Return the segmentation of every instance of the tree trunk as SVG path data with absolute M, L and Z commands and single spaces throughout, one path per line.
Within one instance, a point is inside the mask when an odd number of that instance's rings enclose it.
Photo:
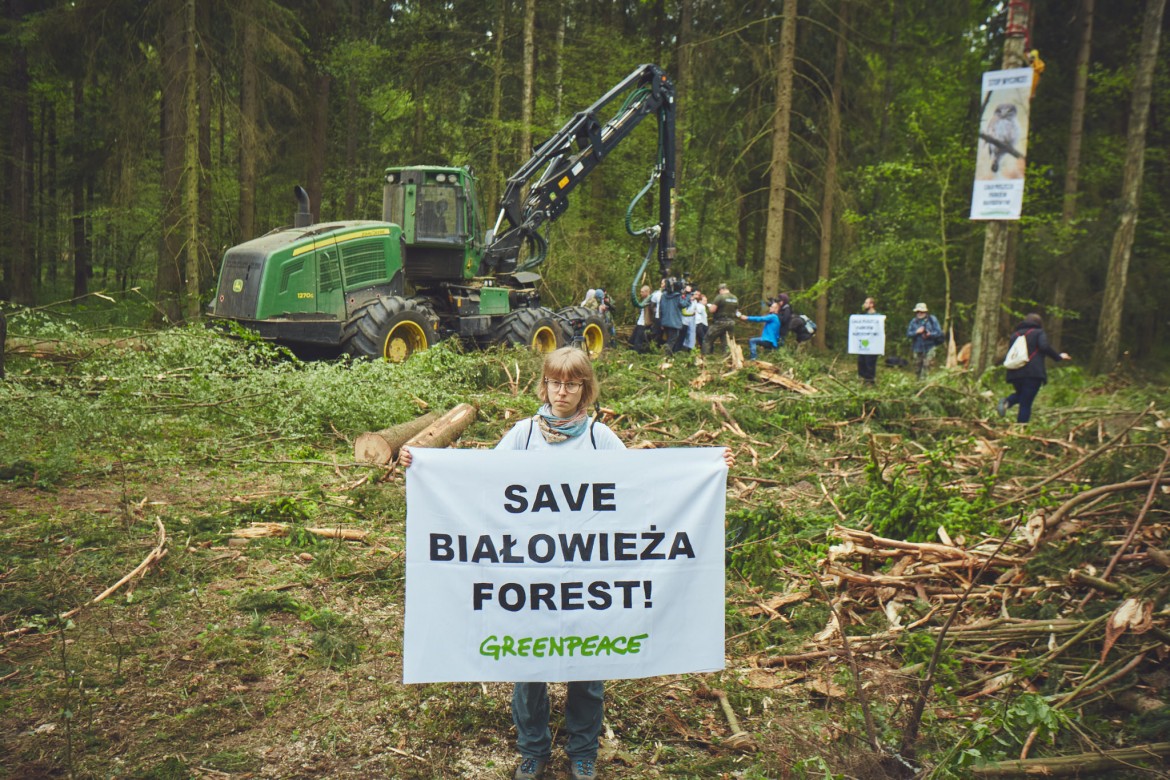
M 987 223 L 978 296 L 973 327 L 970 369 L 977 377 L 990 367 L 995 356 L 1003 292 L 1008 243 L 1009 221 L 995 220 Z M 1022 67 L 1027 63 L 1025 51 L 1025 32 L 1029 27 L 1029 4 L 1025 2 L 1018 5 L 1009 5 L 1008 29 L 1013 32 L 1006 38 L 1002 65 L 1003 69 Z
M 536 0 L 525 0 L 523 39 L 523 68 L 522 91 L 521 122 L 519 145 L 519 159 L 524 160 L 532 154 L 532 129 L 535 82 L 535 30 Z
M 346 116 L 344 184 L 345 188 L 344 205 L 346 215 L 353 215 L 357 207 L 357 183 L 355 173 L 358 169 L 358 141 L 360 105 L 359 88 L 352 77 L 345 81 L 345 108 Z
M 1082 34 L 1077 57 L 1074 88 L 1069 127 L 1069 142 L 1066 159 L 1062 214 L 1062 223 L 1065 233 L 1065 240 L 1072 244 L 1076 217 L 1079 186 L 1079 173 L 1085 118 L 1085 111 L 1093 29 L 1094 0 L 1082 0 L 1081 9 Z M 1058 345 L 1063 343 L 1063 310 L 1066 306 L 1070 272 L 1073 265 L 1072 254 L 1069 250 L 1059 257 L 1056 264 L 1056 275 L 1052 303 L 1053 311 L 1048 319 L 1046 328 L 1051 342 Z
M 693 21 L 693 0 L 680 0 L 680 19 L 676 53 L 677 69 L 675 87 L 676 100 L 675 117 L 675 158 L 673 162 L 675 181 L 670 203 L 671 231 L 673 235 L 678 223 L 678 200 L 675 194 L 681 190 L 684 178 L 684 166 L 687 134 L 685 130 L 686 110 L 688 95 L 692 85 L 692 40 L 691 29 Z M 675 246 L 675 236 L 665 237 L 670 247 Z
M 505 66 L 504 53 L 504 42 L 506 26 L 508 0 L 500 0 L 494 40 L 492 96 L 490 134 L 490 162 L 485 191 L 486 215 L 489 225 L 494 225 L 501 195 L 501 182 L 504 175 L 501 170 L 500 151 L 502 96 L 502 85 Z
M 1019 236 L 1020 231 L 1018 223 L 1010 226 L 1008 234 L 1008 244 L 1005 256 L 1003 285 L 1001 295 L 1000 319 L 997 328 L 997 333 L 1006 333 L 1017 322 L 1016 315 L 1011 309 L 1013 298 L 1014 283 L 1017 267 Z
M 426 429 L 441 417 L 435 412 L 430 412 L 415 419 L 386 429 L 360 434 L 354 441 L 354 459 L 358 462 L 365 462 L 383 465 L 390 463 L 397 454 L 401 446 Z
M 72 148 L 73 166 L 71 186 L 72 215 L 71 219 L 74 268 L 73 296 L 78 298 L 88 293 L 88 281 L 91 271 L 91 249 L 86 222 L 86 181 L 88 170 L 85 160 L 88 153 L 87 133 L 82 129 L 86 126 L 84 76 L 78 76 L 73 83 L 74 137 Z
M 258 33 L 252 0 L 241 0 L 242 4 L 239 16 L 242 25 L 241 42 L 239 159 L 239 224 L 241 240 L 248 240 L 255 237 L 255 198 L 259 126 L 258 65 L 257 61 Z
M 181 321 L 181 272 L 184 226 L 182 218 L 182 180 L 184 169 L 184 99 L 186 86 L 184 32 L 184 16 L 181 6 L 172 2 L 164 9 L 160 40 L 162 94 L 161 105 L 162 114 L 160 136 L 162 167 L 161 195 L 162 199 L 161 227 L 162 235 L 158 259 L 156 282 L 157 312 L 166 325 Z
M 211 188 L 212 158 L 212 134 L 211 121 L 213 101 L 213 86 L 211 60 L 212 52 L 204 45 L 199 45 L 197 50 L 198 96 L 198 150 L 199 172 L 198 180 L 199 218 L 199 263 L 202 292 L 209 292 L 217 280 L 218 265 L 211 256 L 212 247 L 218 246 L 214 232 L 213 197 Z M 199 2 L 196 35 L 203 36 L 211 29 L 211 2 Z
M 8 155 L 5 176 L 8 187 L 8 203 L 0 203 L 8 208 L 10 215 L 5 238 L 6 259 L 4 280 L 9 286 L 9 294 L 13 301 L 30 306 L 35 304 L 36 273 L 33 260 L 32 237 L 29 228 L 30 195 L 32 171 L 30 166 L 32 139 L 32 126 L 29 104 L 29 92 L 30 78 L 24 45 L 17 45 L 8 55 L 11 59 L 6 87 L 6 103 L 10 118 Z M 12 2 L 5 16 L 19 25 L 29 11 L 24 2 Z
M 310 199 L 310 208 L 315 222 L 320 221 L 321 215 L 328 137 L 329 103 L 332 80 L 331 76 L 325 73 L 317 73 L 314 80 L 315 92 L 311 107 L 312 115 L 311 144 L 306 182 L 306 190 Z
M 566 0 L 559 0 L 558 23 L 555 41 L 555 55 L 554 100 L 555 124 L 562 124 L 564 120 L 563 113 L 564 71 L 564 54 L 567 17 Z
M 185 267 L 186 297 L 184 310 L 186 321 L 196 321 L 200 313 L 200 221 L 199 188 L 200 172 L 198 83 L 199 77 L 197 61 L 196 30 L 196 0 L 184 0 L 184 47 L 185 51 L 184 106 L 185 124 L 184 131 L 184 173 Z
M 1098 373 L 1111 370 L 1119 358 L 1126 283 L 1140 205 L 1139 199 L 1144 168 L 1144 154 L 1154 76 L 1160 39 L 1161 26 L 1166 0 L 1147 0 L 1130 111 L 1118 226 L 1113 237 L 1102 305 L 1091 369 Z
M 837 172 L 840 141 L 840 107 L 845 65 L 848 4 L 843 0 L 839 5 L 839 12 L 834 71 L 829 111 L 829 128 L 820 224 L 820 249 L 818 265 L 818 281 L 824 285 L 830 277 L 831 253 L 833 231 L 834 201 L 837 185 Z M 814 345 L 821 350 L 826 348 L 826 334 L 828 318 L 828 292 L 826 284 L 821 291 L 816 303 L 816 321 L 821 324 L 814 336 Z
M 789 158 L 791 111 L 797 16 L 797 0 L 784 0 L 784 15 L 778 50 L 776 105 L 773 124 L 767 228 L 765 242 L 762 294 L 766 297 L 779 292 L 782 263 L 782 251 L 786 213 L 787 173 Z

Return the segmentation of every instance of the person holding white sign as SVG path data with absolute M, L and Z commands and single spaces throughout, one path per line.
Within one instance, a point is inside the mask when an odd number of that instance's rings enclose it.
M 496 445 L 496 450 L 622 450 L 626 446 L 611 429 L 587 413 L 598 397 L 599 385 L 586 352 L 567 346 L 550 353 L 545 360 L 537 393 L 542 405 L 535 416 L 517 422 Z M 570 777 L 574 780 L 589 780 L 597 777 L 596 761 L 603 718 L 604 681 L 568 681 L 565 709 L 566 752 L 569 760 Z M 518 682 L 513 686 L 512 713 L 517 732 L 517 747 L 523 758 L 513 774 L 514 780 L 532 780 L 543 776 L 552 754 L 552 735 L 549 727 L 550 709 L 547 682 Z M 413 458 L 409 448 L 403 446 L 399 460 L 405 469 L 411 465 Z M 730 448 L 724 450 L 724 460 L 730 468 L 735 462 Z
M 864 384 L 872 385 L 876 384 L 876 372 L 879 354 L 875 352 L 858 352 L 858 375 Z M 877 315 L 875 298 L 867 297 L 863 304 L 862 315 L 869 316 Z M 868 342 L 863 347 L 869 346 Z

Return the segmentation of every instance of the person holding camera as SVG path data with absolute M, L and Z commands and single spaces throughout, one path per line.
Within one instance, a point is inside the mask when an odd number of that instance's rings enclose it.
M 934 349 L 943 342 L 943 332 L 937 318 L 928 312 L 927 304 L 920 302 L 914 306 L 914 315 L 907 328 L 907 336 L 911 341 L 911 348 L 915 357 L 917 377 L 921 380 L 925 379 L 932 365 Z
M 682 312 L 684 305 L 682 299 L 683 285 L 681 281 L 674 277 L 669 277 L 660 300 L 660 312 L 663 336 L 663 352 L 668 356 L 675 350 L 683 324 L 683 316 Z

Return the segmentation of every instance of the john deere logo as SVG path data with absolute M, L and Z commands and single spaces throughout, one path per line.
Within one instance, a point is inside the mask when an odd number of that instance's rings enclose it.
M 234 293 L 239 293 L 243 291 L 244 285 L 244 280 L 240 279 L 233 280 L 232 289 Z

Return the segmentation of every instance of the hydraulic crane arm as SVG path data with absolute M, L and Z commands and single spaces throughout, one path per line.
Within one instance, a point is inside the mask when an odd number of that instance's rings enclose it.
M 548 244 L 538 231 L 544 224 L 558 218 L 568 206 L 567 196 L 643 119 L 652 114 L 658 118 L 659 139 L 655 175 L 659 184 L 658 224 L 639 233 L 648 233 L 657 238 L 657 253 L 661 275 L 668 276 L 675 251 L 671 218 L 671 194 L 674 186 L 675 112 L 673 85 L 657 65 L 645 64 L 636 69 L 586 110 L 577 113 L 554 135 L 536 148 L 531 158 L 508 179 L 495 226 L 489 237 L 483 258 L 483 272 L 500 271 L 509 272 L 529 270 L 544 261 Z M 626 98 L 613 116 L 603 123 L 599 115 L 622 95 Z M 525 243 L 530 248 L 529 256 L 520 265 L 519 254 Z

